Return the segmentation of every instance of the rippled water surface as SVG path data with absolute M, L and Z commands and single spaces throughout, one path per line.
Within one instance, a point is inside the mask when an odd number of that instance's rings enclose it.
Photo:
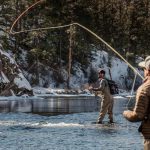
M 137 129 L 140 124 L 134 123 L 130 123 L 125 120 L 119 112 L 114 115 L 115 120 L 116 124 L 112 125 L 107 124 L 107 115 L 105 118 L 105 125 L 97 125 L 90 123 L 95 121 L 98 116 L 98 112 L 93 112 L 91 113 L 84 113 L 63 115 L 53 116 L 42 116 L 34 114 L 12 113 L 6 113 L 8 114 L 2 113 L 0 115 L 0 150 L 121 150 L 119 149 L 126 150 L 141 150 L 143 147 L 143 140 L 142 136 L 138 133 Z

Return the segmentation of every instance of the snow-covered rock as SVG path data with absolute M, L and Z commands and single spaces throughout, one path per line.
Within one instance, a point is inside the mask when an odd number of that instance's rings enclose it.
M 29 94 L 33 95 L 32 94 L 32 88 L 30 84 L 24 76 L 22 72 L 19 67 L 15 61 L 10 55 L 9 53 L 3 51 L 2 46 L 1 44 L 0 47 L 0 80 L 1 88 L 0 95 L 9 96 L 7 95 L 12 95 L 12 93 L 16 95 Z

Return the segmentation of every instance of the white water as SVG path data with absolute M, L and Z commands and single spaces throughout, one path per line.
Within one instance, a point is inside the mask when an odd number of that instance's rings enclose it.
M 1 113 L 0 116 L 0 150 L 60 150 L 131 150 L 129 149 L 141 150 L 143 147 L 143 139 L 137 130 L 139 123 L 130 123 L 126 121 L 118 111 L 114 114 L 115 122 L 117 122 L 113 125 L 106 124 L 108 120 L 106 116 L 104 121 L 106 125 L 97 125 L 90 123 L 96 121 L 98 116 L 98 112 L 73 114 L 53 116 L 42 116 L 33 114 L 13 113 L 7 113 L 9 114 Z

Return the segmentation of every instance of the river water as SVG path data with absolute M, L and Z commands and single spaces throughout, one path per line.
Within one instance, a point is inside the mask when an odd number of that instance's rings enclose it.
M 125 108 L 125 103 L 118 100 L 120 102 L 115 103 L 114 112 L 114 117 L 115 123 L 111 125 L 107 123 L 108 120 L 107 115 L 104 120 L 104 125 L 100 125 L 92 124 L 98 117 L 98 112 L 80 113 L 63 115 L 51 116 L 43 116 L 35 114 L 15 113 L 0 113 L 0 150 L 132 150 L 143 150 L 143 138 L 137 130 L 140 123 L 131 123 L 125 120 L 122 116 L 122 112 Z

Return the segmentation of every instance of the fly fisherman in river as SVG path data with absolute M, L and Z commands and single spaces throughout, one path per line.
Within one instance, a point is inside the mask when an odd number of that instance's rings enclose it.
M 148 56 L 145 60 L 145 61 L 139 63 L 139 66 L 143 68 L 144 70 L 144 76 L 145 78 L 143 84 L 138 88 L 136 96 L 136 101 L 135 106 L 132 112 L 128 110 L 123 112 L 123 116 L 128 120 L 132 122 L 142 121 L 141 126 L 139 128 L 139 132 L 141 132 L 143 134 L 144 138 L 144 150 L 150 150 L 150 56 Z
M 97 122 L 98 124 L 102 124 L 102 122 L 107 112 L 109 116 L 109 123 L 113 123 L 113 98 L 111 94 L 110 95 L 110 91 L 108 83 L 106 79 L 105 78 L 105 71 L 102 69 L 100 69 L 98 73 L 98 76 L 99 78 L 97 82 L 98 82 L 98 87 L 94 88 L 96 87 L 89 87 L 89 90 L 93 90 L 95 92 L 99 94 L 97 94 L 100 98 L 101 96 L 101 105 L 99 117 Z

